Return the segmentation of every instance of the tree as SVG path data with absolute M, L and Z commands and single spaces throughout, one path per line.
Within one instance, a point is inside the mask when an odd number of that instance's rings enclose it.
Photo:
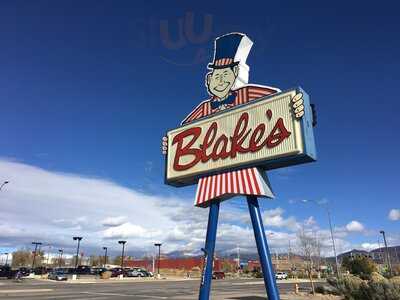
M 32 265 L 33 259 L 33 255 L 34 255 L 33 251 L 31 251 L 27 249 L 22 249 L 20 250 L 14 251 L 12 255 L 12 266 L 13 268 L 24 267 L 29 267 Z M 42 265 L 42 261 L 44 257 L 44 255 L 43 251 L 37 251 L 36 257 L 35 260 L 35 267 L 38 267 Z
M 376 265 L 372 260 L 371 258 L 364 256 L 357 256 L 355 257 L 345 257 L 342 261 L 342 266 L 351 273 L 360 277 L 363 279 L 369 279 L 372 273 L 376 271 L 377 270 Z
M 302 255 L 308 260 L 305 265 L 306 271 L 309 277 L 312 289 L 313 294 L 315 294 L 315 288 L 312 276 L 313 268 L 314 268 L 313 257 L 318 257 L 320 249 L 319 243 L 317 242 L 317 238 L 307 234 L 304 229 L 304 226 L 301 231 L 298 232 L 299 247 Z
M 100 256 L 92 255 L 90 257 L 90 265 L 93 266 L 100 266 L 104 264 L 104 256 Z
M 116 256 L 113 260 L 113 264 L 116 265 L 121 265 L 121 259 L 122 261 L 121 256 Z

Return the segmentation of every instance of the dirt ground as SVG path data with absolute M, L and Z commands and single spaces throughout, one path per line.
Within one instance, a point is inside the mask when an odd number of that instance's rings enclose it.
M 300 293 L 298 294 L 293 293 L 289 294 L 285 294 L 281 295 L 281 300 L 341 300 L 344 298 L 340 296 L 328 295 L 317 294 L 314 296 L 310 294 Z

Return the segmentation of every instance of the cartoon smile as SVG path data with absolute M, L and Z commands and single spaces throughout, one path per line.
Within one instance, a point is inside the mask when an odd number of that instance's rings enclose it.
M 230 85 L 230 82 L 226 82 L 224 85 L 220 85 L 214 88 L 214 90 L 219 91 L 217 92 L 222 92 L 227 89 Z

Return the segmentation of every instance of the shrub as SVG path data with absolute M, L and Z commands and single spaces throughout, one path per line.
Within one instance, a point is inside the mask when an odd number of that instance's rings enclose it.
M 329 279 L 328 282 L 330 284 L 334 287 L 344 296 L 346 300 L 400 300 L 400 283 L 397 282 L 397 280 L 389 280 L 374 271 L 370 276 L 370 280 L 363 280 L 356 276 L 352 275 L 346 276 L 342 276 L 339 280 L 335 279 Z
M 369 279 L 371 274 L 377 270 L 376 265 L 370 258 L 362 256 L 358 257 L 352 258 L 347 257 L 343 259 L 342 266 L 350 272 L 351 274 L 360 276 L 363 279 Z

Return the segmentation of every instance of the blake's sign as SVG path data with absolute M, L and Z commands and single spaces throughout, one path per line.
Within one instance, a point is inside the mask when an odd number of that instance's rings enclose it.
M 243 168 L 255 166 L 265 169 L 270 169 L 303 163 L 315 160 L 315 150 L 312 126 L 312 115 L 308 95 L 299 88 L 261 98 L 243 105 L 236 106 L 180 127 L 167 133 L 168 141 L 168 154 L 166 158 L 166 183 L 176 186 L 195 184 L 200 177 Z M 304 115 L 300 120 L 294 116 L 291 102 L 294 96 L 299 93 L 303 93 L 304 107 Z

